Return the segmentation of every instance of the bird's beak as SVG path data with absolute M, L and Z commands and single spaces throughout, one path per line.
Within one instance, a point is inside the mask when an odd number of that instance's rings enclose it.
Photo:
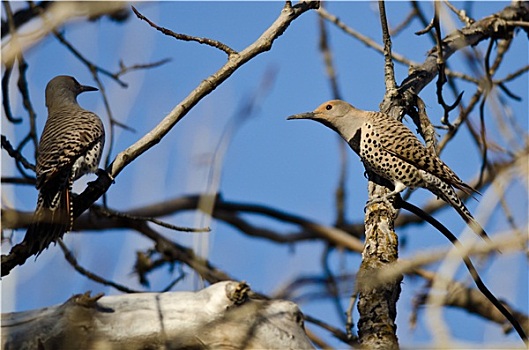
M 98 89 L 94 87 L 90 86 L 88 86 L 84 85 L 86 86 L 81 86 L 81 92 L 94 91 L 98 91 Z
M 287 117 L 287 120 L 298 119 L 315 119 L 315 113 L 311 112 L 307 112 L 305 113 L 297 114 Z

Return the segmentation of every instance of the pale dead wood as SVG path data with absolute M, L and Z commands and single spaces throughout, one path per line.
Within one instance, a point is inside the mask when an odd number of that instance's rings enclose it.
M 113 296 L 90 296 L 90 292 L 74 296 L 63 304 L 43 309 L 2 315 L 2 349 L 125 349 L 206 349 L 210 348 L 263 349 L 314 349 L 303 329 L 303 316 L 296 304 L 280 300 L 266 300 L 253 297 L 250 288 L 243 282 L 225 281 L 196 292 L 144 293 Z

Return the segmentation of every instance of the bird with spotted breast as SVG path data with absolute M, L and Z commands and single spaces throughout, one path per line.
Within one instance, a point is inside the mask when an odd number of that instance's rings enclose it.
M 54 78 L 46 85 L 45 98 L 48 111 L 48 116 L 37 150 L 36 179 L 36 187 L 39 191 L 37 206 L 32 223 L 29 227 L 24 240 L 31 243 L 31 253 L 39 254 L 64 234 L 72 229 L 73 223 L 73 212 L 72 189 L 73 182 L 83 175 L 97 171 L 105 140 L 105 134 L 102 121 L 96 114 L 82 108 L 77 101 L 77 96 L 83 92 L 99 90 L 93 87 L 82 85 L 74 77 L 61 75 Z
M 478 192 L 463 182 L 439 157 L 428 150 L 408 127 L 388 115 L 380 112 L 359 110 L 348 103 L 340 100 L 332 100 L 322 104 L 312 112 L 293 115 L 286 119 L 307 119 L 319 122 L 330 128 L 339 134 L 360 157 L 365 167 L 394 185 L 394 190 L 379 200 L 384 200 L 401 192 L 406 188 L 425 188 L 453 207 L 474 232 L 484 238 L 489 238 L 481 226 L 474 218 L 454 190 L 458 189 L 469 195 Z

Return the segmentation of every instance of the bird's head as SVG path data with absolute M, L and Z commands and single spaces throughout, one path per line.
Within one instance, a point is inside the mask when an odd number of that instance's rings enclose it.
M 53 106 L 56 106 L 67 103 L 76 103 L 76 97 L 80 94 L 87 91 L 97 91 L 98 89 L 94 87 L 82 85 L 74 78 L 70 76 L 61 75 L 53 78 L 47 85 L 45 93 L 46 97 L 46 106 L 49 108 Z
M 365 111 L 359 110 L 343 100 L 331 100 L 320 105 L 313 112 L 309 112 L 293 115 L 288 117 L 287 120 L 298 119 L 307 119 L 317 121 L 338 132 L 347 142 L 365 122 Z

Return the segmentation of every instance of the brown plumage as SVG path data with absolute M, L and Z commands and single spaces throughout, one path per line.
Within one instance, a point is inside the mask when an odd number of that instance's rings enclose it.
M 55 241 L 72 228 L 73 222 L 72 195 L 71 190 L 73 182 L 83 175 L 97 170 L 104 144 L 104 132 L 103 123 L 97 115 L 80 107 L 76 99 L 78 95 L 86 91 L 96 91 L 96 88 L 79 84 L 72 76 L 57 76 L 50 81 L 46 88 L 46 105 L 48 109 L 48 117 L 37 149 L 36 186 L 39 191 L 38 200 L 33 222 L 26 233 L 25 241 L 32 242 L 32 253 L 41 253 L 50 243 Z
M 299 114 L 291 116 L 287 119 L 309 119 L 317 121 L 329 127 L 342 136 L 359 156 L 366 167 L 378 175 L 393 183 L 395 189 L 384 198 L 398 194 L 407 187 L 414 188 L 420 187 L 425 188 L 452 206 L 472 229 L 476 233 L 483 237 L 488 238 L 485 232 L 477 222 L 455 192 L 454 187 L 468 194 L 476 192 L 473 188 L 466 184 L 436 155 L 431 153 L 405 125 L 384 113 L 379 112 L 359 110 L 346 102 L 338 100 L 333 100 L 324 103 L 312 112 Z

